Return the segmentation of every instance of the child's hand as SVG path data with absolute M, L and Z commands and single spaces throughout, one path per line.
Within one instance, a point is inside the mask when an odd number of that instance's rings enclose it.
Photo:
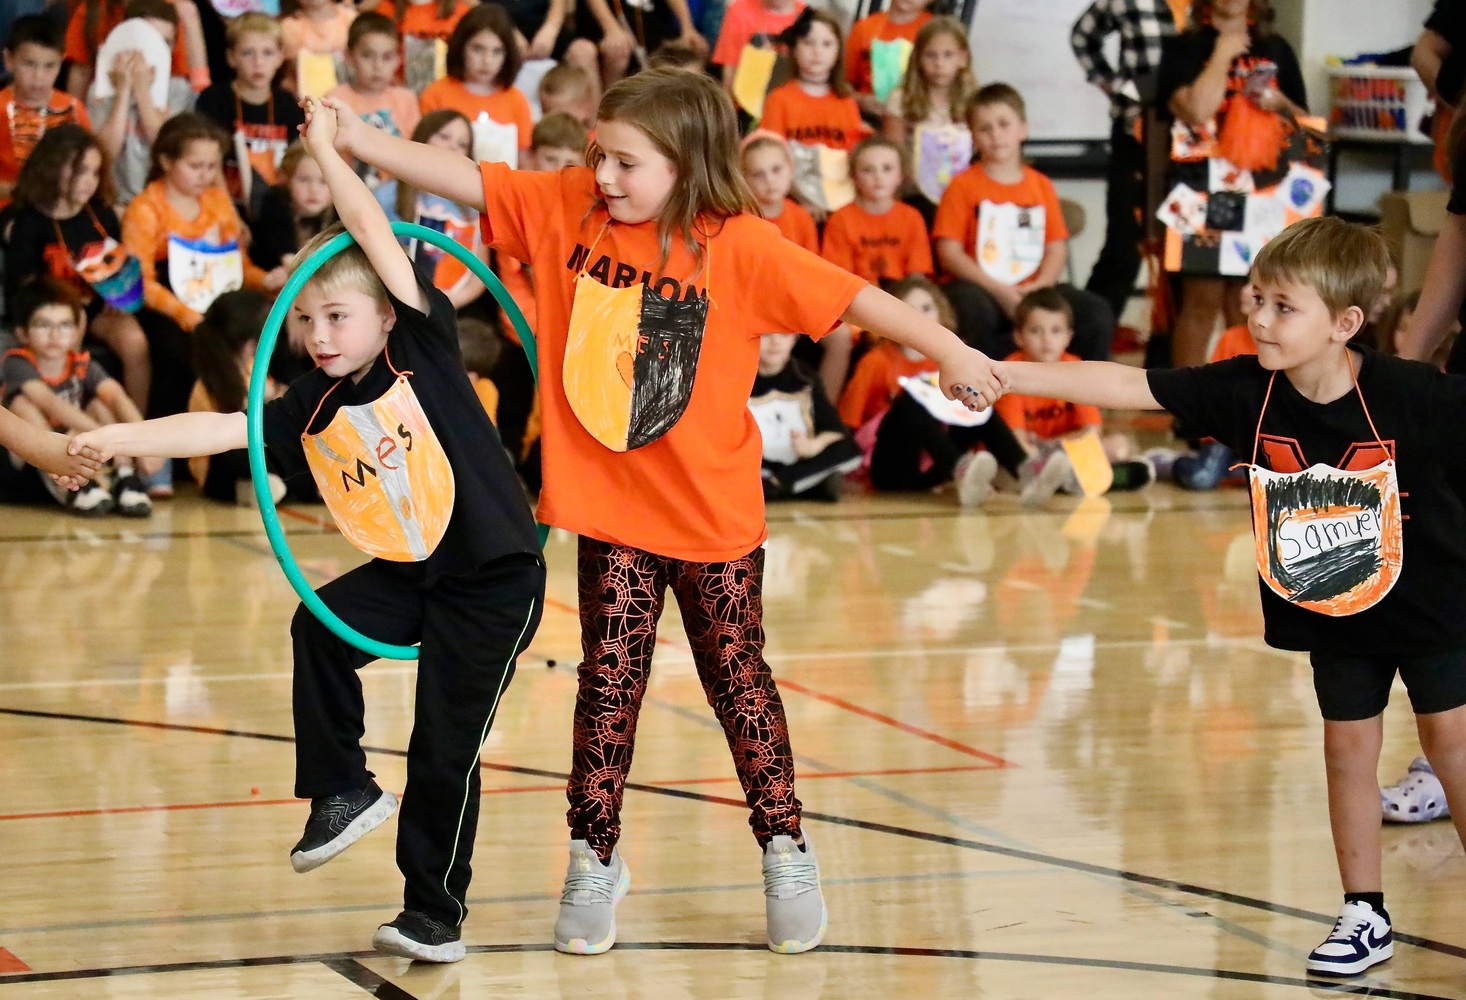
M 809 459 L 815 457 L 823 450 L 823 446 L 817 444 L 816 440 L 800 430 L 794 430 L 791 434 L 791 445 L 797 457 L 801 459 Z
M 959 353 L 940 360 L 939 381 L 946 397 L 960 401 L 973 411 L 989 408 L 1005 393 L 1008 381 L 1001 367 L 980 351 L 964 346 Z
M 355 139 L 366 127 L 352 109 L 338 99 L 308 98 L 300 102 L 306 113 L 306 121 L 299 129 L 307 147 L 313 156 L 333 148 L 342 155 L 353 155 Z
M 80 460 L 88 471 L 94 471 L 102 465 L 115 457 L 115 449 L 110 440 L 109 427 L 104 426 L 93 430 L 80 433 L 72 437 L 67 444 L 63 437 L 64 453 L 71 460 Z M 52 468 L 45 466 L 49 471 L 63 475 L 77 475 L 75 468 Z
M 150 91 L 156 70 L 146 61 L 141 52 L 135 52 L 128 67 L 129 79 L 134 93 L 141 93 Z
M 288 269 L 282 265 L 266 273 L 263 282 L 265 290 L 271 292 L 278 292 L 288 280 L 290 273 Z
M 132 76 L 132 65 L 140 54 L 135 50 L 126 50 L 117 54 L 109 71 L 108 76 L 115 90 L 119 93 L 130 88 Z
M 78 489 L 87 482 L 105 461 L 96 452 L 86 449 L 72 450 L 67 439 L 63 434 L 49 434 L 42 449 L 29 457 L 32 464 L 45 470 L 69 489 Z
M 1001 285 L 993 295 L 995 300 L 1007 318 L 1011 320 L 1015 318 L 1017 307 L 1026 294 L 1025 288 L 1017 285 Z

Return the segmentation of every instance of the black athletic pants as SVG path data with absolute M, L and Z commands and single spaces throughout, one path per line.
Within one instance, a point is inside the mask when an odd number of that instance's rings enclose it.
M 342 620 L 371 638 L 394 644 L 420 644 L 414 722 L 407 755 L 407 781 L 399 822 L 396 861 L 405 878 L 405 909 L 421 911 L 452 926 L 463 922 L 480 801 L 479 753 L 520 654 L 533 637 L 541 617 L 545 582 L 544 564 L 538 556 L 524 554 L 495 560 L 466 575 L 440 576 L 429 586 L 423 564 L 374 560 L 323 586 L 319 596 Z M 297 765 L 295 794 L 302 798 L 324 797 L 360 787 L 371 777 L 360 742 L 364 732 L 364 703 L 358 670 L 373 659 L 335 636 L 302 606 L 291 624 L 295 663 L 293 696 Z
M 962 456 L 980 444 L 989 450 L 1002 468 L 1015 475 L 1028 454 L 1001 417 L 995 411 L 986 423 L 973 427 L 948 426 L 934 417 L 907 392 L 899 392 L 879 426 L 869 468 L 870 483 L 876 490 L 893 492 L 929 489 L 950 481 L 957 463 Z M 920 469 L 923 454 L 930 457 L 932 465 L 924 471 Z
M 1106 197 L 1106 236 L 1104 245 L 1087 281 L 1086 290 L 1108 301 L 1116 321 L 1120 318 L 1133 291 L 1141 265 L 1140 244 L 1144 238 L 1140 215 L 1145 199 L 1145 149 L 1122 118 L 1116 118 L 1113 125 Z

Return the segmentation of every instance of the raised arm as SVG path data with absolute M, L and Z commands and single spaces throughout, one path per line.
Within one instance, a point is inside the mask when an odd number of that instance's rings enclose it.
M 325 101 L 326 106 L 338 109 L 338 122 L 333 145 L 338 152 L 369 164 L 412 186 L 446 198 L 456 203 L 470 206 L 481 212 L 486 208 L 481 176 L 474 162 L 454 152 L 401 138 L 367 125 L 338 100 Z M 301 133 L 307 135 L 313 116 L 307 108 L 307 121 Z
M 1026 362 L 1005 362 L 997 365 L 999 376 L 1004 380 L 1008 393 L 1052 398 L 1113 409 L 1162 409 L 1150 390 L 1147 374 L 1143 369 L 1111 362 L 1085 362 L 1044 363 Z
M 430 307 L 426 296 L 419 284 L 412 263 L 392 232 L 390 221 L 371 191 L 336 149 L 334 143 L 342 120 L 360 121 L 355 112 L 339 99 L 317 101 L 309 98 L 303 103 L 310 113 L 304 135 L 307 148 L 320 166 L 338 216 L 345 227 L 365 253 L 373 269 L 393 296 L 426 315 Z

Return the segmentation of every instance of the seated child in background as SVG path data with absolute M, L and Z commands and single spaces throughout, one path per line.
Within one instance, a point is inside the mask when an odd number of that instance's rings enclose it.
M 288 278 L 290 261 L 302 246 L 335 221 L 329 193 L 319 165 L 308 154 L 302 142 L 296 141 L 288 149 L 280 164 L 280 182 L 265 191 L 252 231 L 253 237 L 249 249 L 249 258 L 266 273 L 264 286 L 267 291 L 278 291 Z
M 302 52 L 340 56 L 348 47 L 350 30 L 358 11 L 349 3 L 338 0 L 294 0 L 295 11 L 280 19 L 284 61 L 292 64 Z M 292 82 L 295 75 L 292 65 L 286 72 L 286 80 Z
M 1046 455 L 1062 454 L 1061 439 L 1092 430 L 1098 433 L 1114 473 L 1112 491 L 1129 491 L 1143 488 L 1156 478 L 1153 464 L 1144 457 L 1134 458 L 1135 443 L 1124 434 L 1103 434 L 1100 409 L 1050 398 L 1009 392 L 994 407 L 1025 446 Z M 1067 299 L 1055 288 L 1043 288 L 1027 293 L 1015 309 L 1017 349 L 1004 360 L 1052 363 L 1081 361 L 1067 350 L 1073 336 L 1072 313 Z M 1071 476 L 1063 488 L 1068 492 L 1079 492 L 1078 481 Z
M 700 74 L 707 72 L 707 56 L 695 46 L 678 40 L 669 40 L 656 47 L 649 55 L 647 68 L 677 68 Z
M 264 14 L 251 12 L 229 21 L 227 32 L 227 60 L 236 77 L 229 83 L 216 83 L 199 94 L 195 109 L 220 127 L 229 138 L 225 148 L 224 174 L 227 190 L 245 218 L 253 219 L 266 188 L 278 182 L 278 166 L 289 144 L 294 141 L 305 118 L 294 96 L 274 83 L 283 61 L 283 37 L 279 21 Z M 241 163 L 237 154 L 242 145 L 247 161 Z
M 189 413 L 244 413 L 260 333 L 271 306 L 263 294 L 251 289 L 224 293 L 207 309 L 192 338 L 194 368 L 198 377 L 188 400 Z M 188 458 L 188 467 L 203 496 L 216 501 L 248 507 L 257 506 L 246 448 L 237 448 L 211 456 L 205 455 Z M 272 471 L 266 475 L 273 502 L 280 503 L 287 494 L 286 483 Z M 267 402 L 281 396 L 284 387 L 272 377 L 266 383 L 265 398 Z
M 710 60 L 713 65 L 720 68 L 720 78 L 726 91 L 732 95 L 734 81 L 745 47 L 751 46 L 768 48 L 795 21 L 806 8 L 802 0 L 735 0 L 727 6 Z
M 742 164 L 744 176 L 757 201 L 761 215 L 776 225 L 785 237 L 813 253 L 821 252 L 818 228 L 809 212 L 790 197 L 794 174 L 794 164 L 786 139 L 771 132 L 759 130 L 745 138 L 742 149 Z
M 460 19 L 474 6 L 465 0 L 381 0 L 375 11 L 392 18 L 402 38 L 403 80 L 407 88 L 420 95 L 424 88 L 435 80 L 436 66 L 435 42 L 448 40 Z
M 537 94 L 542 117 L 559 112 L 570 114 L 587 129 L 593 128 L 596 119 L 597 105 L 594 81 L 584 68 L 570 63 L 561 63 L 548 71 L 540 81 Z
M 65 56 L 71 65 L 65 89 L 71 94 L 84 99 L 91 88 L 98 51 L 108 36 L 127 17 L 124 0 L 81 0 L 67 5 L 72 13 L 65 32 Z M 187 79 L 195 94 L 208 87 L 211 81 L 208 58 L 198 6 L 191 0 L 168 0 L 176 8 L 179 30 L 172 47 L 171 76 Z
M 421 116 L 416 95 L 406 88 L 395 83 L 401 61 L 399 33 L 391 18 L 374 11 L 359 15 L 352 23 L 348 36 L 345 62 L 349 72 L 349 80 L 339 84 L 326 95 L 349 105 L 363 121 L 392 135 L 407 136 L 412 134 Z M 379 172 L 367 165 L 358 163 L 356 169 L 373 191 L 382 182 Z
M 567 166 L 583 166 L 585 162 L 585 150 L 588 132 L 580 120 L 565 112 L 549 112 L 537 123 L 532 131 L 530 148 L 525 167 L 532 170 L 557 171 Z
M 991 493 L 999 467 L 1017 480 L 1024 504 L 1039 504 L 1053 495 L 1073 471 L 1061 452 L 1044 462 L 1028 452 L 996 410 L 990 411 L 986 421 L 974 426 L 953 425 L 935 415 L 918 396 L 902 386 L 902 378 L 917 378 L 938 371 L 937 363 L 895 342 L 880 340 L 860 359 L 840 400 L 839 413 L 845 424 L 856 430 L 856 441 L 865 453 L 871 486 L 879 491 L 932 490 L 955 481 L 960 505 L 964 507 L 979 507 Z M 891 294 L 950 329 L 956 324 L 952 308 L 942 291 L 928 278 L 914 275 L 895 284 Z
M 856 194 L 855 201 L 830 215 L 823 236 L 823 257 L 877 286 L 914 275 L 932 276 L 934 272 L 930 236 L 918 210 L 897 200 L 904 181 L 903 158 L 900 146 L 884 136 L 869 136 L 857 145 L 850 159 Z
M 491 377 L 501 354 L 502 342 L 491 325 L 480 320 L 470 318 L 458 320 L 458 341 L 467 374 L 477 396 L 491 422 L 496 422 L 500 398 L 498 390 Z
M 952 177 L 929 168 L 926 183 L 918 184 L 922 166 L 915 142 L 917 129 L 926 128 L 948 130 L 950 142 L 955 149 L 971 149 L 970 129 L 966 122 L 966 112 L 978 87 L 972 67 L 968 27 L 957 19 L 946 15 L 932 18 L 919 30 L 902 85 L 890 92 L 882 132 L 906 150 L 911 177 L 906 200 L 919 210 L 930 228 L 934 222 L 937 205 Z M 952 158 L 961 161 L 960 151 Z
M 821 386 L 792 355 L 797 334 L 766 334 L 760 338 L 759 366 L 748 405 L 759 426 L 763 442 L 762 480 L 765 500 L 812 499 L 832 502 L 839 500 L 841 476 L 860 468 L 862 455 Z
M 448 42 L 446 61 L 447 75 L 428 86 L 421 94 L 420 108 L 424 115 L 436 110 L 447 109 L 458 111 L 471 123 L 483 121 L 513 128 L 513 135 L 506 134 L 490 149 L 477 151 L 476 155 L 494 162 L 517 162 L 518 153 L 529 146 L 533 125 L 531 109 L 527 98 L 514 84 L 523 60 L 515 40 L 513 24 L 503 7 L 489 3 L 474 8 L 459 21 Z
M 845 53 L 845 66 L 848 81 L 855 92 L 862 111 L 873 120 L 880 122 L 885 112 L 883 100 L 886 94 L 876 95 L 872 54 L 873 44 L 901 41 L 911 44 L 915 42 L 918 32 L 933 16 L 927 9 L 933 0 L 892 0 L 888 8 L 860 19 L 851 27 Z
M 142 421 L 141 415 L 120 384 L 79 350 L 86 316 L 72 288 L 49 277 L 20 288 L 11 307 L 20 346 L 5 353 L 0 371 L 6 409 L 37 428 L 73 434 L 116 423 Z M 58 501 L 77 514 L 96 516 L 115 511 L 126 516 L 147 517 L 153 512 L 151 502 L 131 460 L 119 461 L 110 489 L 95 482 L 73 492 L 54 484 L 48 473 L 41 473 Z M 148 459 L 146 473 L 154 472 L 160 463 Z
M 976 93 L 966 115 L 980 160 L 952 179 L 939 204 L 933 229 L 938 261 L 953 280 L 946 287 L 958 314 L 959 332 L 964 341 L 996 359 L 1013 351 L 1012 332 L 1017 305 L 1029 291 L 1055 286 L 1069 304 L 1074 317 L 1074 353 L 1084 359 L 1108 359 L 1115 321 L 1107 302 L 1095 294 L 1058 283 L 1065 266 L 1069 234 L 1053 182 L 1023 162 L 1022 148 L 1028 134 L 1025 104 L 1019 92 L 1005 84 L 989 84 Z
M 137 50 L 119 52 L 109 75 L 116 94 L 111 97 L 97 97 L 94 88 L 88 97 L 87 110 L 96 127 L 96 135 L 112 164 L 117 188 L 116 206 L 124 206 L 141 191 L 147 181 L 149 150 L 163 122 L 174 115 L 191 109 L 194 103 L 194 92 L 188 81 L 178 76 L 170 76 L 165 106 L 159 107 L 154 103 L 151 86 L 153 70 Z M 125 10 L 126 19 L 142 19 L 154 27 L 171 46 L 178 29 L 178 11 L 168 0 L 129 0 Z
M 51 19 L 38 14 L 19 17 L 13 23 L 4 49 L 5 67 L 13 76 L 11 84 L 0 91 L 0 113 L 4 127 L 0 129 L 0 209 L 8 203 L 21 167 L 42 135 L 49 129 L 69 122 L 91 128 L 89 116 L 81 101 L 55 87 L 63 59 L 63 42 Z
M 1225 445 L 1215 440 L 1206 440 L 1194 451 L 1176 456 L 1170 464 L 1169 477 L 1185 489 L 1204 491 L 1214 489 L 1225 480 L 1245 481 L 1245 473 L 1241 470 L 1231 471 L 1240 458 Z M 1243 355 L 1256 355 L 1257 347 L 1245 322 L 1241 325 L 1228 328 L 1221 334 L 1211 352 L 1210 363 L 1216 363 Z M 1240 291 L 1240 311 L 1244 318 L 1250 314 L 1253 306 L 1254 293 L 1251 284 L 1244 284 Z M 1158 474 L 1166 478 L 1158 465 Z

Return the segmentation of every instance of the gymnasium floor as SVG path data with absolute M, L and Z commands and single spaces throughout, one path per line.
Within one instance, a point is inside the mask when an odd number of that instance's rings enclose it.
M 725 746 L 700 693 L 675 614 L 669 612 L 641 727 L 622 849 L 635 874 L 613 953 L 593 959 L 555 955 L 549 943 L 565 856 L 564 791 L 577 646 L 572 539 L 551 536 L 550 606 L 484 750 L 484 798 L 463 964 L 425 968 L 372 954 L 369 936 L 401 903 L 391 823 L 318 872 L 299 877 L 286 862 L 307 810 L 293 799 L 288 621 L 295 602 L 252 513 L 180 497 L 147 522 L 86 522 L 45 511 L 6 509 L 0 522 L 0 887 L 0 1000 L 46 997 L 437 998 L 601 996 L 617 998 L 1282 998 L 1344 994 L 1404 998 L 1466 997 L 1466 861 L 1448 823 L 1385 830 L 1386 874 L 1398 945 L 1394 960 L 1342 988 L 1307 982 L 1302 959 L 1331 926 L 1339 895 L 1328 833 L 1318 720 L 1306 660 L 1262 645 L 1247 516 L 1241 491 L 1189 496 L 1167 487 L 1080 506 L 1068 499 L 1032 513 L 1003 498 L 970 515 L 941 499 L 869 500 L 773 509 L 765 592 L 771 655 L 790 716 L 808 832 L 819 850 L 831 919 L 824 948 L 785 958 L 764 949 L 760 867 Z M 401 790 L 413 690 L 412 667 L 382 662 L 365 671 L 370 759 L 384 787 Z M 359 558 L 310 508 L 285 521 L 310 578 L 329 580 Z M 1392 779 L 1418 750 L 1402 691 L 1390 708 L 1383 772 Z

